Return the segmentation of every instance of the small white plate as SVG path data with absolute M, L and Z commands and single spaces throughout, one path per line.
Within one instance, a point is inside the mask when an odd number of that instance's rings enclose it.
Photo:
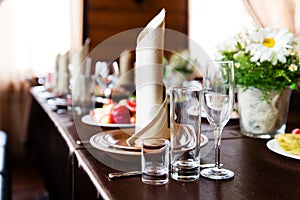
M 109 124 L 99 123 L 92 119 L 90 115 L 88 114 L 84 116 L 81 119 L 82 122 L 89 125 L 98 126 L 104 127 L 121 128 L 131 128 L 135 127 L 135 124 Z
M 300 160 L 300 156 L 298 155 L 291 154 L 284 151 L 279 145 L 275 139 L 271 139 L 273 140 L 268 141 L 266 145 L 267 145 L 268 149 L 269 149 L 274 152 L 281 155 L 292 158 Z

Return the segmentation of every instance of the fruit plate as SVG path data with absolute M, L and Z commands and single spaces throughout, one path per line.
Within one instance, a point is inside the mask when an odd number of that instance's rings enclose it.
M 275 139 L 271 139 L 273 140 L 268 141 L 266 145 L 267 145 L 268 149 L 278 154 L 288 157 L 300 160 L 300 156 L 298 155 L 291 154 L 284 151 L 279 145 Z
M 83 116 L 81 119 L 82 122 L 89 125 L 105 127 L 120 128 L 131 128 L 135 127 L 135 124 L 121 124 L 101 123 L 96 122 L 91 115 L 87 114 L 88 115 Z

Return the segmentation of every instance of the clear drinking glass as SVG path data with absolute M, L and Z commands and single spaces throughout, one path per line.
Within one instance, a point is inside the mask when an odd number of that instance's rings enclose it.
M 209 65 L 205 72 L 203 82 L 203 88 L 204 92 L 203 99 L 204 100 L 203 107 L 208 121 L 213 130 L 215 142 L 215 167 L 201 170 L 201 175 L 207 178 L 219 180 L 222 179 L 228 179 L 234 177 L 234 172 L 227 169 L 222 168 L 220 164 L 220 147 L 222 130 L 229 120 L 232 112 L 234 100 L 234 73 L 233 62 L 229 61 L 215 61 Z
M 200 175 L 200 149 L 201 137 L 200 133 L 201 121 L 201 109 L 202 89 L 195 87 L 174 87 L 170 89 L 170 144 L 171 166 L 171 178 L 180 181 L 194 181 L 198 179 Z
M 147 184 L 154 185 L 162 185 L 167 183 L 169 175 L 168 176 L 169 170 L 169 141 L 165 139 L 157 139 L 153 138 L 153 139 L 149 138 L 151 139 L 147 139 L 143 140 L 142 145 L 142 154 L 141 158 L 142 168 L 142 182 Z

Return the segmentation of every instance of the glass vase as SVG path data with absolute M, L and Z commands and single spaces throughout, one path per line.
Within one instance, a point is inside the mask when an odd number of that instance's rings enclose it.
M 288 112 L 291 92 L 290 88 L 286 88 L 280 91 L 270 91 L 266 94 L 260 90 L 254 87 L 250 87 L 246 89 L 239 87 L 238 90 L 238 110 L 240 118 L 240 126 L 242 134 L 250 137 L 268 139 L 273 138 L 277 134 L 285 132 L 287 116 Z

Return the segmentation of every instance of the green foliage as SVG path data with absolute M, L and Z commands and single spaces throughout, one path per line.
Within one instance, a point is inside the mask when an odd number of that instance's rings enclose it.
M 195 73 L 194 68 L 195 70 L 194 64 L 195 66 L 195 61 L 190 58 L 190 54 L 187 49 L 182 51 L 183 52 L 177 53 L 172 54 L 170 58 L 168 63 L 166 63 L 172 67 L 172 70 L 184 73 L 185 74 L 191 74 Z
M 219 48 L 219 52 L 222 60 L 230 60 L 234 62 L 235 74 L 235 81 L 236 85 L 240 85 L 244 88 L 253 87 L 266 91 L 277 90 L 277 91 L 290 86 L 293 90 L 297 84 L 300 80 L 300 64 L 298 50 L 294 48 L 290 49 L 290 53 L 286 57 L 286 61 L 287 62 L 283 63 L 279 61 L 274 65 L 268 61 L 260 61 L 252 62 L 251 59 L 252 56 L 249 51 L 246 50 L 247 43 L 240 43 L 241 39 L 236 37 L 234 41 L 235 41 L 234 46 L 231 46 L 231 48 Z M 295 66 L 295 70 L 293 70 L 292 66 Z

